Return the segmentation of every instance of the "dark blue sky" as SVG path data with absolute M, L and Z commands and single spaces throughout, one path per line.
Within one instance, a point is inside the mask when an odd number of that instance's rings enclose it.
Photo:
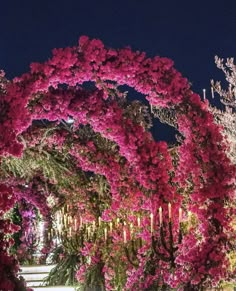
M 28 70 L 31 61 L 45 61 L 50 57 L 52 48 L 70 46 L 76 44 L 80 35 L 87 35 L 93 38 L 100 38 L 107 46 L 117 48 L 129 45 L 136 50 L 146 51 L 149 56 L 159 55 L 168 57 L 174 60 L 176 68 L 193 83 L 193 89 L 200 94 L 202 88 L 210 88 L 209 83 L 211 78 L 218 79 L 224 77 L 215 66 L 213 57 L 217 54 L 221 57 L 236 57 L 236 0 L 226 1 L 211 0 L 199 1 L 190 0 L 186 1 L 176 0 L 169 1 L 161 0 L 74 0 L 37 0 L 6 0 L 1 2 L 0 11 L 1 30 L 0 39 L 0 67 L 6 71 L 8 77 L 12 78 Z

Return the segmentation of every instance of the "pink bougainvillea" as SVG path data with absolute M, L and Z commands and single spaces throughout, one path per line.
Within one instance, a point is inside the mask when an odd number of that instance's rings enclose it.
M 227 276 L 227 259 L 228 243 L 232 238 L 231 218 L 234 210 L 224 204 L 235 199 L 235 168 L 230 162 L 226 155 L 227 146 L 220 132 L 222 130 L 213 122 L 213 117 L 207 108 L 207 102 L 202 102 L 199 96 L 191 91 L 188 81 L 174 68 L 171 60 L 159 57 L 149 58 L 143 52 L 134 52 L 129 48 L 117 50 L 105 48 L 100 40 L 81 37 L 78 46 L 62 49 L 54 49 L 52 58 L 43 64 L 35 63 L 31 64 L 31 71 L 25 74 L 6 85 L 6 91 L 2 93 L 0 107 L 0 130 L 5 133 L 0 138 L 0 154 L 20 156 L 23 151 L 23 145 L 17 140 L 17 136 L 28 128 L 34 119 L 46 119 L 50 121 L 59 121 L 72 117 L 74 121 L 74 126 L 89 124 L 93 130 L 103 137 L 117 144 L 120 156 L 124 158 L 123 168 L 111 153 L 102 153 L 91 141 L 85 145 L 75 141 L 69 150 L 70 155 L 74 157 L 81 169 L 105 176 L 110 185 L 112 198 L 111 207 L 103 213 L 103 218 L 109 220 L 114 213 L 122 215 L 122 208 L 129 214 L 129 210 L 153 211 L 155 222 L 158 226 L 158 208 L 162 206 L 164 217 L 168 212 L 168 203 L 172 204 L 172 214 L 175 218 L 185 198 L 183 194 L 187 192 L 189 199 L 184 215 L 190 210 L 198 221 L 197 229 L 193 229 L 178 243 L 178 221 L 173 221 L 173 237 L 166 237 L 178 245 L 175 258 L 169 263 L 157 257 L 152 258 L 147 255 L 152 244 L 150 232 L 144 229 L 139 235 L 146 244 L 146 248 L 139 248 L 139 267 L 130 266 L 127 270 L 126 290 L 145 290 L 161 277 L 159 284 L 166 284 L 174 288 L 182 288 L 184 284 L 191 290 L 210 278 L 214 283 Z M 183 138 L 183 143 L 177 148 L 178 162 L 175 166 L 166 142 L 156 142 L 143 126 L 124 116 L 124 112 L 117 99 L 111 94 L 117 87 L 126 84 L 144 95 L 151 105 L 176 109 L 178 129 Z M 155 261 L 158 266 L 144 276 L 148 259 Z M 59 136 L 54 139 L 58 142 L 58 148 L 62 148 L 67 136 Z M 86 81 L 94 83 L 96 89 L 87 90 L 82 87 Z M 168 248 L 160 247 L 161 257 L 165 258 Z M 76 274 L 81 281 L 84 277 L 83 268 Z M 147 219 L 142 222 L 144 226 L 150 225 L 150 221 Z M 104 270 L 111 270 L 105 259 Z M 113 286 L 106 274 L 107 286 Z M 38 198 L 38 206 L 45 201 Z M 125 189 L 127 196 L 120 195 Z M 113 238 L 120 242 L 119 236 Z M 129 175 L 125 182 L 123 177 Z M 130 213 L 129 219 L 134 219 Z M 9 206 L 15 202 L 10 201 Z M 191 182 L 192 188 L 188 189 Z

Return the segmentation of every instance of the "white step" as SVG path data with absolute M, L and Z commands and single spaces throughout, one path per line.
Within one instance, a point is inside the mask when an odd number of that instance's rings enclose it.
M 20 270 L 20 274 L 31 273 L 48 273 L 57 265 L 34 265 L 30 266 L 20 266 L 21 272 Z
M 76 290 L 72 287 L 62 286 L 55 286 L 53 287 L 37 287 L 33 288 L 33 290 L 38 291 L 74 291 Z
M 28 287 L 32 287 L 30 288 L 35 287 L 43 287 L 44 286 L 44 282 L 39 280 L 40 281 L 26 281 L 27 288 Z
M 33 273 L 35 274 L 31 273 L 21 273 L 21 275 L 25 280 L 26 281 L 36 281 L 40 280 L 43 281 L 48 275 L 48 273 Z
M 24 277 L 28 287 L 31 287 L 33 290 L 38 291 L 74 291 L 76 290 L 72 287 L 66 286 L 43 286 L 43 280 L 47 277 L 49 273 L 56 265 L 32 265 L 28 266 L 20 266 L 20 270 L 19 275 L 23 277 Z

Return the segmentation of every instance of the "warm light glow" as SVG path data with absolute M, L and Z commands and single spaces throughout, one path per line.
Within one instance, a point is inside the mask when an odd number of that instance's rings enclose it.
M 206 89 L 203 89 L 203 98 L 205 101 L 206 97 Z
M 124 243 L 127 243 L 127 237 L 126 230 L 124 228 L 123 233 Z
M 182 221 L 182 208 L 179 208 L 179 223 L 183 222 Z
M 139 229 L 141 225 L 141 223 L 140 216 L 138 216 L 137 218 L 137 222 Z
M 92 223 L 92 228 L 93 232 L 95 232 L 96 226 L 96 222 L 94 220 Z
M 153 232 L 153 213 L 151 213 L 150 215 L 150 219 L 151 231 L 151 235 Z
M 110 232 L 114 231 L 113 230 L 113 225 L 112 220 L 109 224 L 110 228 Z
M 117 218 L 116 220 L 116 224 L 118 227 L 119 223 L 119 218 Z
M 65 228 L 67 225 L 67 216 L 68 215 L 64 214 L 64 222 Z
M 76 232 L 77 229 L 77 219 L 75 217 L 74 224 L 74 228 Z
M 133 236 L 133 223 L 130 223 L 130 235 L 132 239 Z
M 211 87 L 211 91 L 212 99 L 214 99 L 214 91 L 213 87 Z
M 104 231 L 104 236 L 106 242 L 107 240 L 107 228 L 105 226 Z
M 159 217 L 160 227 L 162 224 L 162 207 L 159 207 Z
M 171 221 L 171 213 L 172 215 L 171 210 L 171 203 L 168 203 L 168 213 L 169 221 Z
M 80 228 L 82 228 L 83 224 L 83 219 L 81 215 L 80 217 Z

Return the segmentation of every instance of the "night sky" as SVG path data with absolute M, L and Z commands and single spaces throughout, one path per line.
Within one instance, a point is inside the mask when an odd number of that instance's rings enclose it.
M 207 94 L 210 100 L 210 79 L 224 79 L 224 75 L 215 67 L 214 58 L 216 54 L 223 58 L 236 56 L 236 1 L 213 1 L 209 0 L 201 1 L 189 1 L 174 0 L 170 1 L 160 0 L 106 0 L 82 0 L 60 0 L 16 1 L 7 0 L 1 1 L 0 12 L 1 29 L 0 40 L 0 66 L 6 73 L 9 79 L 28 71 L 30 63 L 34 61 L 43 62 L 51 56 L 51 50 L 56 47 L 72 46 L 78 42 L 78 38 L 82 35 L 87 35 L 92 38 L 100 38 L 107 46 L 116 48 L 130 46 L 135 50 L 146 51 L 148 56 L 160 55 L 171 58 L 175 63 L 175 67 L 192 83 L 194 92 L 201 93 L 203 88 L 208 89 Z

